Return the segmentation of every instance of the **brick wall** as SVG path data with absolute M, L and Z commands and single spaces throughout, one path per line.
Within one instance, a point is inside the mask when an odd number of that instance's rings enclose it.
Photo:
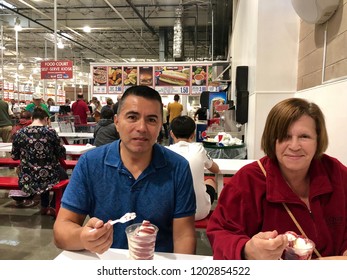
M 305 89 L 320 85 L 325 82 L 331 80 L 340 79 L 344 77 L 347 78 L 347 0 L 343 0 L 334 15 L 325 23 L 319 25 L 309 24 L 301 20 L 300 29 L 298 67 L 298 73 L 297 90 Z M 325 45 L 325 29 L 326 31 L 326 50 L 324 49 Z M 324 58 L 325 54 L 325 66 L 323 72 Z

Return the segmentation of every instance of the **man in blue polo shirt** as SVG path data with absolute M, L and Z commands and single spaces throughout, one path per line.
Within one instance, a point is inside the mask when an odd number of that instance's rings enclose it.
M 126 90 L 119 103 L 118 113 L 115 117 L 115 124 L 120 136 L 120 140 L 99 147 L 85 154 L 80 158 L 71 178 L 62 200 L 62 207 L 57 217 L 54 227 L 55 242 L 58 247 L 67 250 L 79 250 L 86 249 L 92 252 L 103 253 L 111 247 L 116 248 L 127 248 L 125 229 L 130 223 L 137 223 L 148 220 L 159 228 L 155 251 L 194 254 L 196 243 L 194 221 L 196 206 L 192 177 L 188 162 L 181 156 L 155 143 L 162 125 L 162 101 L 158 92 L 148 86 L 135 86 Z M 119 223 L 112 226 L 106 222 L 119 218 L 128 212 L 135 212 L 137 216 L 135 220 L 124 224 Z M 92 217 L 84 224 L 86 216 Z

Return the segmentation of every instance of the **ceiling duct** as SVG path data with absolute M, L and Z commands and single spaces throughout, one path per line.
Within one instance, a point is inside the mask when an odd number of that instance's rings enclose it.
M 181 59 L 183 55 L 182 51 L 183 47 L 183 37 L 182 18 L 183 8 L 182 6 L 178 6 L 180 7 L 176 8 L 176 17 L 174 27 L 173 47 L 173 55 L 174 59 Z

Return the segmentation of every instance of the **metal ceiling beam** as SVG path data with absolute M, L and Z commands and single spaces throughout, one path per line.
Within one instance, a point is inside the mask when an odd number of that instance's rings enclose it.
M 104 2 L 108 4 L 111 9 L 125 22 L 128 27 L 132 29 L 136 36 L 147 46 L 146 50 L 150 53 L 147 48 L 151 49 L 155 54 L 158 54 L 158 52 L 152 48 L 140 34 L 138 34 L 138 33 L 128 22 L 121 14 L 108 0 L 104 0 Z
M 53 34 L 54 30 L 53 29 L 49 27 L 44 25 L 37 21 L 9 7 L 4 4 L 0 3 L 0 6 L 9 10 L 27 19 L 52 32 Z M 74 42 L 74 43 L 92 51 L 101 56 L 105 58 L 108 58 L 102 54 L 97 52 L 90 48 L 72 39 L 65 36 L 59 32 L 58 32 L 60 36 L 61 36 L 70 41 Z
M 136 14 L 141 20 L 145 25 L 151 32 L 154 35 L 158 36 L 157 32 L 155 31 L 153 27 L 149 25 L 145 18 L 144 18 L 133 4 L 131 1 L 132 0 L 126 0 L 126 1 Z

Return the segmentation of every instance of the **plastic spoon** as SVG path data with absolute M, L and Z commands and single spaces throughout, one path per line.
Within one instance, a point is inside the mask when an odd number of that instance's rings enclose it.
M 127 213 L 120 218 L 109 222 L 107 222 L 111 225 L 113 225 L 117 223 L 125 223 L 132 220 L 136 218 L 136 213 L 134 212 L 130 212 L 132 213 Z M 96 230 L 96 228 L 95 228 L 91 230 L 89 231 L 92 232 Z

